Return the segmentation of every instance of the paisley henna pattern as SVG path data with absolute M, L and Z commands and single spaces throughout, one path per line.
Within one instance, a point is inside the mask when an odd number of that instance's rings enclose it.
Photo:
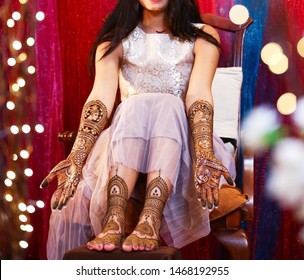
M 203 207 L 208 206 L 209 210 L 218 205 L 218 193 L 219 183 L 221 175 L 224 175 L 229 183 L 233 183 L 228 171 L 216 157 L 215 157 L 213 149 L 213 107 L 209 102 L 202 100 L 198 100 L 191 105 L 188 111 L 188 117 L 193 140 L 196 159 L 194 174 L 195 174 L 195 185 L 197 194 L 197 198 L 201 201 Z
M 108 187 L 108 203 L 107 214 L 105 219 L 105 223 L 103 231 L 93 240 L 87 244 L 87 248 L 91 250 L 103 250 L 105 244 L 112 244 L 115 246 L 112 246 L 113 250 L 119 246 L 123 235 L 124 235 L 125 221 L 125 213 L 127 208 L 128 192 L 128 188 L 126 182 L 122 178 L 116 175 L 110 179 Z
M 123 249 L 128 251 L 129 246 L 135 247 L 139 247 L 139 250 L 147 250 L 154 249 L 158 248 L 159 242 L 159 233 L 163 211 L 166 202 L 168 197 L 168 187 L 166 182 L 159 176 L 151 181 L 147 188 L 146 193 L 146 197 L 144 207 L 140 216 L 139 221 L 135 229 L 130 236 L 127 237 L 123 244 Z
M 56 176 L 58 179 L 58 188 L 62 190 L 56 192 L 52 199 L 52 208 L 54 209 L 58 208 L 59 210 L 66 205 L 68 201 L 74 194 L 81 177 L 83 166 L 87 157 L 101 132 L 104 130 L 108 119 L 106 106 L 99 100 L 93 100 L 86 103 L 83 109 L 78 133 L 70 154 L 67 158 L 55 166 L 41 184 L 41 187 L 46 187 Z

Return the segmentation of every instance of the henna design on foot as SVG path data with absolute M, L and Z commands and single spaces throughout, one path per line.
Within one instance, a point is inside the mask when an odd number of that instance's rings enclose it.
M 143 251 L 153 250 L 158 248 L 159 244 L 159 233 L 163 211 L 166 202 L 168 197 L 168 187 L 166 182 L 161 177 L 157 177 L 151 181 L 147 188 L 146 193 L 146 198 L 144 206 L 137 225 L 131 235 L 127 237 L 123 244 L 122 249 L 127 252 L 136 251 L 138 250 Z
M 126 183 L 120 176 L 116 175 L 109 180 L 108 191 L 108 205 L 107 214 L 105 220 L 105 225 L 102 232 L 93 240 L 87 243 L 87 249 L 92 250 L 102 251 L 103 250 L 108 251 L 112 251 L 120 246 L 121 240 L 124 234 L 125 222 L 125 215 L 127 206 L 128 194 L 128 188 Z

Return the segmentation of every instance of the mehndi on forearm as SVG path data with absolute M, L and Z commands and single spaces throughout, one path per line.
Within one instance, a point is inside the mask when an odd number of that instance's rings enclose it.
M 77 166 L 82 167 L 87 157 L 101 132 L 103 131 L 106 126 L 108 119 L 106 106 L 99 100 L 92 100 L 85 104 L 83 108 L 80 123 L 79 129 L 73 146 L 70 155 L 67 157 L 72 160 Z
M 211 104 L 207 101 L 203 100 L 197 100 L 192 104 L 188 110 L 188 116 L 190 128 L 193 137 L 194 149 L 197 161 L 199 161 L 205 158 L 209 158 L 214 155 L 213 148 L 213 108 Z

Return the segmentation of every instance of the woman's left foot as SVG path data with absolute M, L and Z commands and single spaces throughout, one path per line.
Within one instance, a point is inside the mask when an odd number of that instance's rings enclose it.
M 145 203 L 137 225 L 131 235 L 127 237 L 122 246 L 122 250 L 126 252 L 137 251 L 149 251 L 157 249 L 159 244 L 159 233 L 163 211 L 166 202 L 168 197 L 168 187 L 166 182 L 159 176 L 152 180 L 147 187 Z

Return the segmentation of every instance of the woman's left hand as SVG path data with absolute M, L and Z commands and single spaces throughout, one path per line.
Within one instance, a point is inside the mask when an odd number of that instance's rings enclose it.
M 219 203 L 219 184 L 222 174 L 230 185 L 234 185 L 234 183 L 227 168 L 213 155 L 209 155 L 208 157 L 204 157 L 200 159 L 197 159 L 197 161 L 194 172 L 194 181 L 198 200 L 200 200 L 202 205 L 205 209 L 206 205 L 210 211 L 213 207 L 217 207 Z

